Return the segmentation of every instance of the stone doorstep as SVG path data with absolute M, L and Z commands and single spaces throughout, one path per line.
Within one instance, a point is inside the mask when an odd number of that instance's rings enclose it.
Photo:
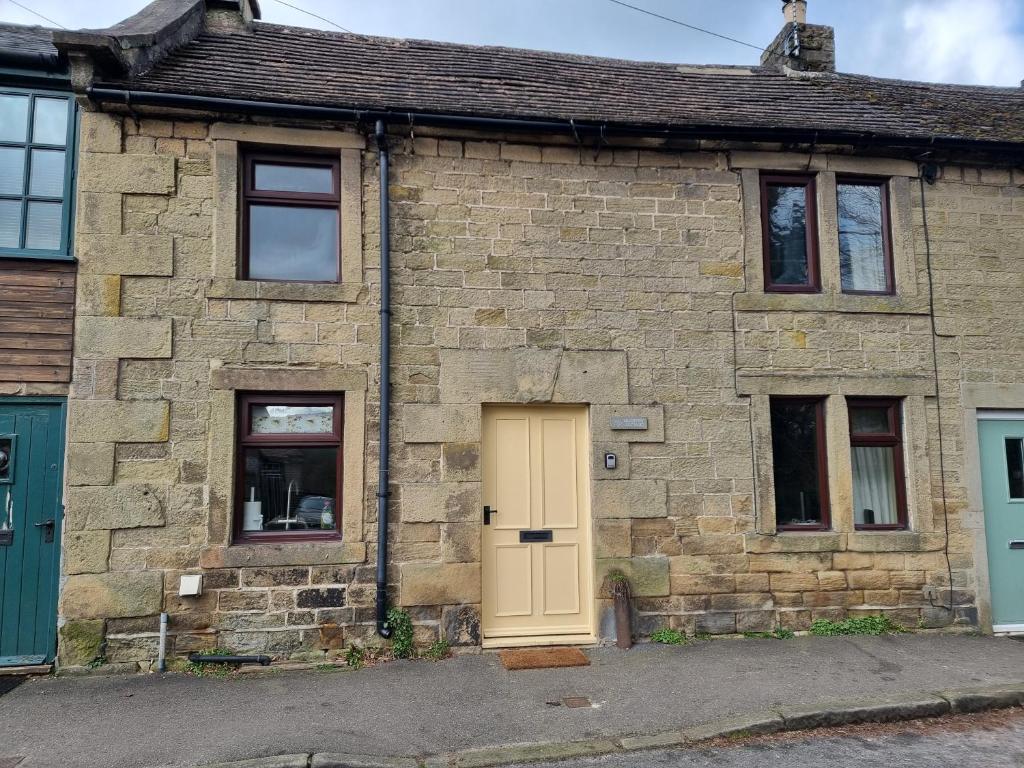
M 202 768 L 489 768 L 503 765 L 689 746 L 720 737 L 742 738 L 778 732 L 871 722 L 891 722 L 1020 706 L 1024 706 L 1024 682 L 929 693 L 917 693 L 783 708 L 725 718 L 682 729 L 616 739 L 607 737 L 581 741 L 522 744 L 472 749 L 423 759 L 320 753 L 282 756 L 207 765 Z
M 37 665 L 0 667 L 0 676 L 14 676 L 45 675 L 50 674 L 53 670 L 53 664 L 41 664 Z

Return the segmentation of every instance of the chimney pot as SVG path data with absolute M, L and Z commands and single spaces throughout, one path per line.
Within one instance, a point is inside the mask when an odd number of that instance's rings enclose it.
M 783 7 L 783 13 L 786 24 L 806 24 L 806 18 L 807 4 L 806 0 L 784 0 Z

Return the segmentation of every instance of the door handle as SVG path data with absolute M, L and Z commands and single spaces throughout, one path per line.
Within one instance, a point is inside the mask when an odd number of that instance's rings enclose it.
M 51 543 L 54 541 L 55 521 L 54 519 L 51 519 L 40 522 L 34 524 L 35 527 L 44 529 L 43 536 L 44 543 Z
M 499 512 L 495 509 L 493 509 L 489 506 L 483 506 L 483 525 L 491 525 L 491 515 L 497 514 Z

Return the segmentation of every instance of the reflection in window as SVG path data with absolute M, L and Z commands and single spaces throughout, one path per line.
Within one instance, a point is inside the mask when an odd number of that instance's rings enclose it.
M 892 293 L 891 260 L 888 244 L 887 217 L 885 199 L 886 187 L 884 183 L 872 182 L 840 182 L 837 186 L 838 220 L 841 280 L 842 290 L 848 293 Z
M 765 251 L 765 290 L 792 291 L 796 290 L 815 291 L 818 285 L 816 243 L 816 227 L 814 219 L 813 180 L 809 177 L 776 177 L 764 176 L 762 180 Z
M 824 442 L 824 402 L 820 399 L 794 398 L 772 398 L 770 404 L 774 484 L 777 527 L 784 529 L 820 529 L 828 527 L 828 500 L 825 447 Z
M 1005 444 L 1009 489 L 1009 495 L 1011 499 L 1024 499 L 1024 438 L 1005 438 Z
M 246 279 L 283 281 L 338 282 L 340 274 L 340 200 L 339 161 L 334 158 L 301 155 L 289 156 L 250 155 L 245 162 L 245 180 L 243 197 L 245 240 L 241 271 Z

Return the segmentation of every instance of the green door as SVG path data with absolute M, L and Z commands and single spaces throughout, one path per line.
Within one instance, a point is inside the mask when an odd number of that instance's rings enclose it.
M 1024 631 L 1024 420 L 983 417 L 979 422 L 979 436 L 985 522 L 994 631 Z
M 61 522 L 65 403 L 59 398 L 0 398 L 0 667 L 44 663 L 54 660 Z

